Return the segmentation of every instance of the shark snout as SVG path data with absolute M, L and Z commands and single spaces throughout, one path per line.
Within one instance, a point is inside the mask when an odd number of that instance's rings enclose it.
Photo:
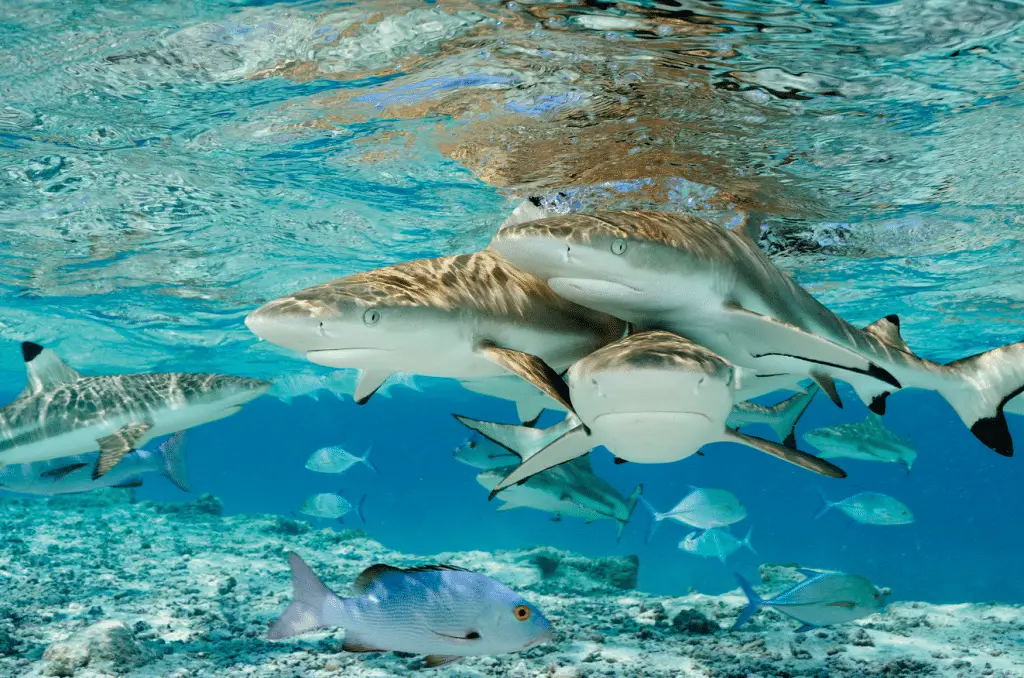
M 251 332 L 261 339 L 300 352 L 330 348 L 325 323 L 326 314 L 320 313 L 306 305 L 300 305 L 288 297 L 267 303 L 249 314 L 244 321 Z

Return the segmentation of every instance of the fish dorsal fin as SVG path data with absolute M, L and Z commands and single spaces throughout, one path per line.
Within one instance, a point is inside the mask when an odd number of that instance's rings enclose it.
M 409 574 L 434 571 L 459 571 L 464 572 L 468 570 L 454 566 L 444 564 L 419 566 L 405 569 L 383 564 L 376 564 L 371 566 L 358 575 L 352 585 L 352 595 L 360 595 L 366 592 L 379 578 L 388 573 Z
M 864 328 L 864 331 L 885 343 L 905 352 L 911 353 L 911 351 L 902 338 L 900 331 L 900 321 L 898 315 L 892 314 L 879 319 Z
M 70 383 L 82 378 L 81 374 L 66 364 L 52 351 L 32 342 L 25 342 L 21 345 L 28 379 L 28 384 L 22 395 L 32 395 Z

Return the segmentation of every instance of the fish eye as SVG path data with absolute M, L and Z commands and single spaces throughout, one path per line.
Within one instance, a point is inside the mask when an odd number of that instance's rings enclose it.
M 376 325 L 380 321 L 381 315 L 380 311 L 375 308 L 371 308 L 364 311 L 363 319 L 365 325 L 370 326 Z
M 532 611 L 530 609 L 527 605 L 518 605 L 514 610 L 514 614 L 517 620 L 521 622 L 524 622 L 530 619 L 532 615 Z
M 627 242 L 623 239 L 615 239 L 611 244 L 611 250 L 613 254 L 617 255 L 621 255 L 625 252 L 627 248 Z

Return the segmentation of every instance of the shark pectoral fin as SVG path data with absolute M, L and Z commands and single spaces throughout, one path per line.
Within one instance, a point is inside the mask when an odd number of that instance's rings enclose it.
M 497 485 L 491 493 L 491 498 L 505 488 L 524 482 L 533 476 L 541 472 L 572 460 L 589 452 L 596 444 L 580 425 L 526 459 L 522 463 Z
M 847 474 L 841 469 L 828 461 L 801 451 L 783 446 L 766 440 L 725 429 L 722 437 L 723 441 L 732 442 L 747 446 L 819 474 L 836 478 L 844 478 Z
M 837 407 L 843 408 L 843 404 L 839 395 L 835 382 L 832 377 L 817 369 L 810 371 L 809 375 L 816 385 L 821 388 Z
M 510 349 L 502 348 L 484 341 L 478 348 L 480 354 L 533 385 L 555 400 L 567 410 L 573 413 L 568 386 L 565 382 L 553 369 L 537 356 Z
M 357 405 L 364 405 L 376 391 L 381 388 L 391 375 L 391 372 L 371 370 L 360 370 L 353 397 Z
M 134 450 L 139 442 L 150 428 L 150 424 L 140 423 L 133 423 L 125 426 L 116 432 L 112 434 L 99 439 L 100 456 L 93 471 L 92 477 L 95 481 L 109 471 L 128 454 Z
M 88 465 L 87 461 L 68 465 L 42 472 L 39 477 L 42 479 L 52 479 L 54 483 L 62 480 L 68 475 Z
M 746 349 L 755 363 L 749 366 L 768 373 L 775 371 L 793 371 L 795 361 L 807 363 L 807 371 L 816 367 L 819 372 L 833 375 L 837 370 L 867 375 L 900 388 L 900 384 L 890 373 L 859 354 L 830 340 L 790 324 L 731 305 L 724 309 L 726 320 L 724 331 L 732 342 Z
M 498 507 L 495 511 L 505 511 L 523 507 L 522 505 L 510 502 L 505 502 Z
M 424 660 L 424 666 L 427 668 L 435 668 L 450 665 L 462 659 L 462 656 L 458 655 L 427 655 Z

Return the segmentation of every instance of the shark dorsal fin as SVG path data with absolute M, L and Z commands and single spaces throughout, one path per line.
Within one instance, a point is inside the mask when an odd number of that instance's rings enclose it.
M 900 331 L 900 321 L 898 315 L 892 314 L 879 319 L 864 328 L 864 331 L 870 334 L 876 338 L 902 351 L 910 353 L 911 351 L 902 338 Z
M 24 342 L 21 346 L 27 374 L 28 384 L 22 395 L 34 395 L 46 390 L 76 381 L 82 377 L 80 373 L 67 365 L 52 351 L 32 342 Z

